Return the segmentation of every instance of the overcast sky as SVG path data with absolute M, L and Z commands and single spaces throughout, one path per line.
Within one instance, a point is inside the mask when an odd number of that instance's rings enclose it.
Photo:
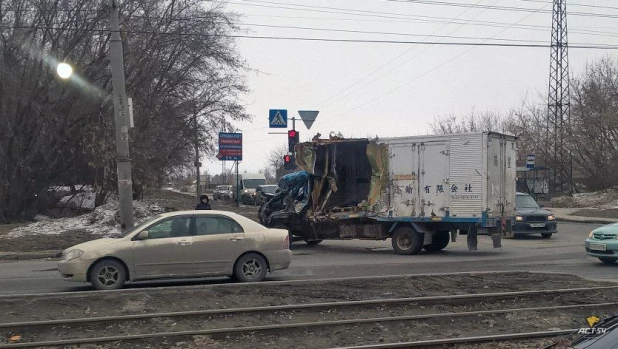
M 302 122 L 295 123 L 302 142 L 308 140 L 319 131 L 326 138 L 331 131 L 340 132 L 348 137 L 420 135 L 429 133 L 429 122 L 437 116 L 488 111 L 506 112 L 526 99 L 532 103 L 544 103 L 538 95 L 547 94 L 550 48 L 429 45 L 401 43 L 336 42 L 240 38 L 237 42 L 239 52 L 254 71 L 246 77 L 251 93 L 243 97 L 254 120 L 235 124 L 243 134 L 243 159 L 239 170 L 253 172 L 265 167 L 267 156 L 272 149 L 288 143 L 286 136 L 268 134 L 278 129 L 268 129 L 268 109 L 288 109 L 288 117 L 297 116 L 297 110 L 320 110 L 317 120 L 309 131 Z M 361 0 L 229 0 L 225 8 L 240 14 L 248 36 L 440 42 L 445 43 L 460 42 L 522 44 L 550 44 L 552 2 L 548 0 L 413 0 L 409 1 Z M 569 44 L 618 45 L 618 2 L 611 0 L 567 0 Z M 569 54 L 571 75 L 579 75 L 586 64 L 608 56 L 617 57 L 618 50 L 579 49 L 571 48 Z M 221 173 L 221 163 L 214 159 L 203 159 L 209 174 Z M 288 27 L 303 27 L 321 30 L 296 29 Z M 351 33 L 340 30 L 371 32 Z M 267 26 L 281 26 L 289 28 L 273 28 Z

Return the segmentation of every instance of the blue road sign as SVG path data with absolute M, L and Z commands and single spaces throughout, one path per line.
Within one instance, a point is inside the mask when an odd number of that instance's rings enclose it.
M 272 128 L 287 128 L 287 110 L 283 109 L 272 109 L 270 110 L 269 111 L 269 127 Z
M 219 152 L 217 156 L 218 160 L 242 161 L 242 133 L 229 133 L 219 132 Z
M 530 169 L 534 169 L 535 167 L 535 156 L 534 154 L 531 154 L 527 155 L 526 167 Z

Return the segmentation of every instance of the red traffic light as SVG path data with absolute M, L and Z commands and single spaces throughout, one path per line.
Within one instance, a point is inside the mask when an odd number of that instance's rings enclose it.
M 284 163 L 288 163 L 291 162 L 291 156 L 289 155 L 285 155 L 284 158 Z
M 288 137 L 292 138 L 296 137 L 296 133 L 297 134 L 296 130 L 289 130 L 288 133 Z

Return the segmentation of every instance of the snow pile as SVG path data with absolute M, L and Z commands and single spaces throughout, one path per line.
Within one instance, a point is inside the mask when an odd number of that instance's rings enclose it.
M 94 234 L 104 237 L 116 234 L 120 232 L 118 223 L 119 217 L 117 201 L 111 201 L 104 205 L 98 207 L 89 213 L 75 217 L 44 220 L 29 224 L 25 226 L 13 229 L 8 234 L 9 237 L 20 237 L 28 235 L 61 235 L 64 231 L 82 229 Z M 156 204 L 146 204 L 142 202 L 134 201 L 133 207 L 134 217 L 136 223 L 153 216 L 164 211 Z
M 552 199 L 552 204 L 556 207 L 588 208 L 609 209 L 618 209 L 618 189 L 609 189 L 604 191 L 585 193 L 577 193 L 572 196 L 563 196 Z
M 96 193 L 89 191 L 91 192 L 81 192 L 74 195 L 68 195 L 61 198 L 60 203 L 64 204 L 68 207 L 78 208 L 83 209 L 91 210 L 95 209 L 95 203 Z

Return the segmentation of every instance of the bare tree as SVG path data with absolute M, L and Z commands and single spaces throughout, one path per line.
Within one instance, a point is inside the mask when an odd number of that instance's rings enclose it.
M 71 0 L 52 2 L 29 0 L 7 0 L 0 3 L 0 102 L 0 221 L 33 214 L 50 184 L 93 184 L 98 193 L 98 205 L 116 188 L 115 149 L 108 50 L 109 44 L 109 9 L 106 2 Z M 200 149 L 206 154 L 214 154 L 217 131 L 232 130 L 231 121 L 249 119 L 238 97 L 248 91 L 242 77 L 245 67 L 229 34 L 239 30 L 236 16 L 226 12 L 219 4 L 208 7 L 200 0 L 138 0 L 124 3 L 121 11 L 127 91 L 134 101 L 135 127 L 130 133 L 135 189 L 138 193 L 142 186 L 162 181 L 186 170 L 192 164 L 194 140 L 197 132 Z M 75 67 L 76 77 L 69 81 L 60 80 L 53 72 L 58 61 L 68 61 Z
M 267 161 L 268 167 L 272 172 L 270 172 L 276 176 L 279 170 L 283 167 L 284 163 L 283 158 L 288 152 L 287 145 L 283 144 L 277 146 L 273 149 L 269 153 Z
M 584 187 L 591 190 L 604 189 L 618 185 L 618 61 L 607 58 L 598 62 L 588 65 L 583 75 L 572 81 L 571 125 L 572 129 L 570 140 L 573 145 L 575 173 L 581 175 Z

